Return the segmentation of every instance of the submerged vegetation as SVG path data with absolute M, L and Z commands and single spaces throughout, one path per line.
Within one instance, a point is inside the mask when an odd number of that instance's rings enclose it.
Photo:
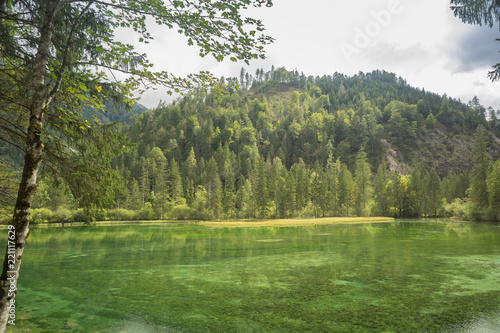
M 188 225 L 171 226 L 167 224 L 114 226 L 100 226 L 96 228 L 33 228 L 29 249 L 26 253 L 16 306 L 20 318 L 11 332 L 40 331 L 61 332 L 112 332 L 116 331 L 155 332 L 438 332 L 487 331 L 494 332 L 499 323 L 500 292 L 498 288 L 500 259 L 498 246 L 500 234 L 497 226 L 480 223 L 455 223 L 445 220 L 405 221 L 393 223 L 342 225 L 322 225 L 297 228 L 218 228 Z

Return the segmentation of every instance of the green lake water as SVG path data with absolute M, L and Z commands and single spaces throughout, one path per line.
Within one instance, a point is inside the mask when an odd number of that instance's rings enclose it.
M 341 332 L 500 332 L 500 225 L 449 222 L 445 220 L 405 220 L 387 224 L 341 225 L 294 228 L 213 228 L 194 225 L 125 225 L 118 226 L 33 228 L 23 258 L 16 304 L 16 326 L 9 325 L 7 332 Z

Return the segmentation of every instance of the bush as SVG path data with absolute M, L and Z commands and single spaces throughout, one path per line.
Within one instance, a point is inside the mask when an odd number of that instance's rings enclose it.
M 56 212 L 54 212 L 52 217 L 50 221 L 48 222 L 65 223 L 72 222 L 73 218 L 73 215 L 71 211 L 67 209 L 63 208 L 59 208 Z
M 203 220 L 208 218 L 205 209 L 202 209 L 201 211 L 195 208 L 191 208 L 189 212 L 189 219 L 194 220 Z
M 152 203 L 146 202 L 144 207 L 138 211 L 137 215 L 139 219 L 144 220 L 150 220 L 155 218 L 155 214 L 151 204 Z
M 443 203 L 443 215 L 447 217 L 453 217 L 451 216 L 462 218 L 466 218 L 465 216 L 466 204 L 468 202 L 459 198 L 456 198 L 453 202 L 448 204 L 444 198 Z
M 497 221 L 498 219 L 498 217 L 496 211 L 491 207 L 489 207 L 485 209 L 483 213 L 484 219 L 484 220 L 489 221 Z
M 99 209 L 101 210 L 93 211 L 92 214 L 91 218 L 96 221 L 105 221 L 106 219 L 106 211 L 103 209 Z
M 175 205 L 171 212 L 172 218 L 180 220 L 186 220 L 190 218 L 191 217 L 190 210 L 189 206 L 187 206 L 186 204 L 183 204 L 179 205 Z
M 51 222 L 54 214 L 50 209 L 46 208 L 37 208 L 39 209 L 35 209 L 31 210 L 31 216 L 30 221 L 35 224 L 38 223 L 46 223 Z
M 74 222 L 87 222 L 91 220 L 91 217 L 86 214 L 84 210 L 85 209 L 80 208 L 76 210 L 74 210 L 72 211 L 73 219 Z
M 302 216 L 306 218 L 312 218 L 316 216 L 316 207 L 311 203 L 313 202 L 309 201 L 301 213 L 301 217 Z
M 108 210 L 106 215 L 108 220 L 125 221 L 133 220 L 137 219 L 137 215 L 135 211 L 120 208 L 118 209 Z
M 465 206 L 464 211 L 464 216 L 467 220 L 478 221 L 482 220 L 483 216 L 481 215 L 483 215 L 480 208 L 475 204 L 469 201 L 468 201 Z

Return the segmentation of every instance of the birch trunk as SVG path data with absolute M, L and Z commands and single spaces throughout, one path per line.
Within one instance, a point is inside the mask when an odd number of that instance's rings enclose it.
M 26 146 L 23 171 L 12 221 L 9 229 L 8 238 L 9 238 L 0 279 L 0 332 L 4 332 L 7 324 L 16 324 L 16 310 L 15 295 L 17 291 L 17 285 L 22 256 L 29 233 L 29 227 L 30 211 L 33 198 L 37 190 L 37 174 L 42 161 L 43 145 L 41 138 L 44 122 L 44 114 L 48 106 L 48 88 L 45 83 L 45 71 L 48 62 L 55 14 L 60 0 L 47 0 L 45 8 L 45 16 L 43 25 L 40 31 L 40 39 L 33 69 L 32 84 L 32 100 L 30 110 L 30 117 L 27 132 Z

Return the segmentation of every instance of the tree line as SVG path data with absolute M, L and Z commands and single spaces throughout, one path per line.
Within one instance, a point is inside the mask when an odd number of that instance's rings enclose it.
M 497 117 L 487 117 L 487 113 L 476 98 L 467 104 L 410 87 L 401 79 L 392 74 L 378 71 L 349 78 L 342 75 L 318 78 L 309 77 L 279 69 L 264 74 L 259 70 L 254 77 L 244 74 L 239 78 L 241 91 L 229 87 L 226 95 L 196 91 L 168 105 L 163 104 L 134 118 L 131 125 L 123 125 L 122 130 L 135 145 L 112 162 L 115 173 L 126 181 L 116 181 L 109 205 L 105 205 L 107 217 L 101 214 L 98 218 L 119 219 L 146 219 L 169 218 L 187 219 L 264 218 L 389 215 L 394 216 L 440 216 L 453 214 L 476 219 L 495 219 L 498 212 L 488 195 L 496 191 L 492 161 L 498 157 L 491 139 L 498 130 Z M 484 144 L 471 146 L 462 162 L 422 160 L 419 142 L 430 134 L 443 136 L 443 132 L 448 136 L 482 137 Z M 35 221 L 86 218 L 82 212 L 71 214 L 63 207 L 73 207 L 71 195 L 63 195 L 51 185 L 58 180 L 48 175 L 42 181 L 34 215 Z M 341 96 L 343 90 L 352 90 L 360 99 L 355 103 L 340 103 L 341 109 L 333 107 L 331 96 Z M 399 99 L 381 98 L 375 101 L 366 99 L 376 90 L 398 91 Z M 473 178 L 479 159 L 475 156 L 483 156 L 482 178 Z M 389 148 L 398 151 L 390 167 L 387 159 Z M 476 191 L 483 193 L 483 198 L 477 201 Z M 482 190 L 472 190 L 482 184 Z

